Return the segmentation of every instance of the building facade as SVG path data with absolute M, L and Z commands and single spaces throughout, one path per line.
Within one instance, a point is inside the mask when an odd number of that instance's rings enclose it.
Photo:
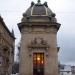
M 71 66 L 72 65 L 60 65 L 60 75 L 72 75 Z
M 37 3 L 31 2 L 31 6 L 28 9 L 23 15 L 23 17 L 21 23 L 18 24 L 18 26 L 21 32 L 21 41 L 20 56 L 19 71 L 20 75 L 58 75 L 58 53 L 59 47 L 57 47 L 57 33 L 60 27 L 60 25 L 61 24 L 57 23 L 57 18 L 56 20 L 55 15 L 49 7 L 48 6 L 46 1 L 44 4 L 41 4 L 40 0 L 38 0 L 38 2 Z
M 11 33 L 6 26 L 1 16 L 0 17 L 0 75 L 7 75 L 11 74 L 13 61 L 14 61 L 14 44 L 15 40 L 13 32 Z
M 75 65 L 73 66 L 71 66 L 72 75 L 75 75 Z

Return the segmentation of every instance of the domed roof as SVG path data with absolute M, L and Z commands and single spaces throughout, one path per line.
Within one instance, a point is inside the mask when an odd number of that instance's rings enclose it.
M 35 4 L 34 2 L 31 2 L 31 5 L 23 15 L 22 22 L 29 21 L 50 21 L 53 20 L 51 21 L 56 22 L 55 14 L 52 12 L 50 8 L 49 9 L 46 1 L 44 4 L 41 4 L 40 0 L 37 1 L 39 2 Z

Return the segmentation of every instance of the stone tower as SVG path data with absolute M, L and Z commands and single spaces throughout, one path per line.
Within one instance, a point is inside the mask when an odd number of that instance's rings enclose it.
M 57 32 L 59 29 L 60 25 L 61 24 L 57 23 L 56 17 L 55 19 L 55 15 L 48 6 L 46 1 L 44 4 L 41 4 L 40 0 L 37 0 L 39 1 L 35 4 L 34 2 L 31 2 L 31 5 L 23 15 L 23 17 L 21 23 L 18 24 L 19 30 L 20 28 L 21 36 L 21 41 L 20 56 L 20 60 L 19 71 L 20 75 L 58 75 L 58 54 L 57 39 Z

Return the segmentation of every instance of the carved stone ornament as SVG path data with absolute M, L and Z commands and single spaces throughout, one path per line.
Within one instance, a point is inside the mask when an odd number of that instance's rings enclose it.
M 33 42 L 32 40 L 31 42 L 28 46 L 29 54 L 29 56 L 31 56 L 32 50 L 38 49 L 37 50 L 39 49 L 40 51 L 40 49 L 43 50 L 41 49 L 45 50 L 46 54 L 46 56 L 48 56 L 48 52 L 49 46 L 47 42 L 47 41 L 42 38 L 34 38 Z
M 34 47 L 41 48 L 48 48 L 49 47 L 47 43 L 47 41 L 46 41 L 42 38 L 34 38 L 34 40 L 30 42 L 32 43 L 28 46 L 31 48 L 36 48 Z

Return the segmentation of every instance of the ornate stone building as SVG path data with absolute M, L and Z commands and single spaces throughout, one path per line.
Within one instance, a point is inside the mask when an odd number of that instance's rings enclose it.
M 0 75 L 9 75 L 10 74 L 12 70 L 12 66 L 14 59 L 14 46 L 15 40 L 13 30 L 12 33 L 9 31 L 4 22 L 1 16 L 0 17 Z
M 57 33 L 60 27 L 60 24 L 58 23 L 56 18 L 55 17 L 56 15 L 52 12 L 50 8 L 48 6 L 46 1 L 43 5 L 40 1 L 41 0 L 37 0 L 39 1 L 35 4 L 36 3 L 32 2 L 31 5 L 23 15 L 23 17 L 21 23 L 18 24 L 18 26 L 21 32 L 21 41 L 20 56 L 20 60 L 19 71 L 20 75 L 58 75 L 58 50 L 59 48 L 57 46 Z

